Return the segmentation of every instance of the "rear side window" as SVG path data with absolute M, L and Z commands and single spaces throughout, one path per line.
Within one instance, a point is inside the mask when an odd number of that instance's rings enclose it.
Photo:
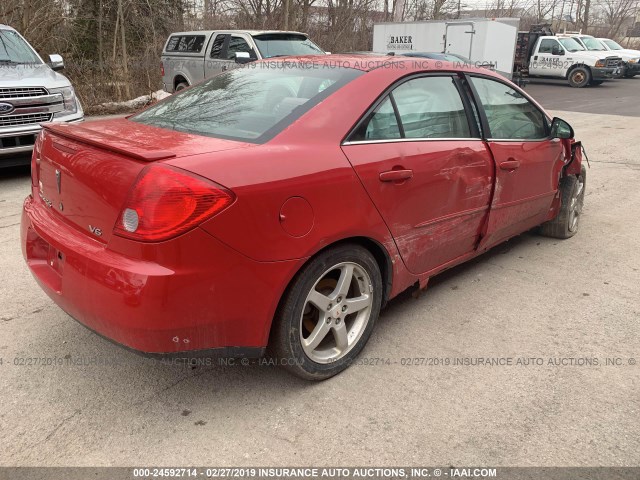
M 249 68 L 232 69 L 176 94 L 134 116 L 131 120 L 145 124 L 198 135 L 260 143 L 268 141 L 321 101 L 364 72 L 354 69 L 328 66 L 324 68 L 311 69 L 303 64 L 285 64 L 266 62 L 254 64 Z
M 420 77 L 403 83 L 393 90 L 380 104 L 376 109 L 367 116 L 350 137 L 348 141 L 392 140 L 403 138 L 412 139 L 471 138 L 468 121 L 462 100 L 452 77 L 444 76 L 442 77 Z
M 224 34 L 221 34 L 217 35 L 213 43 L 210 54 L 210 58 L 220 58 L 220 57 L 225 40 L 228 35 Z
M 204 44 L 205 36 L 199 35 L 174 35 L 168 41 L 166 49 L 167 52 L 176 52 L 199 53 L 202 49 Z
M 534 104 L 516 90 L 498 81 L 474 77 L 472 81 L 484 110 L 489 124 L 490 138 L 510 140 L 539 140 L 548 137 L 548 126 L 546 117 Z

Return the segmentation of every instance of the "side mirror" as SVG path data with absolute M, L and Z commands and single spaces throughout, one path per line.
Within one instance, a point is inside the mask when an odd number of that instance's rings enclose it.
M 61 56 L 57 54 L 53 54 L 49 55 L 49 65 L 52 70 L 57 71 L 64 69 L 64 62 L 62 56 Z
M 552 48 L 552 55 L 564 55 L 564 49 L 558 45 L 554 45 Z
M 239 64 L 244 64 L 248 63 L 252 61 L 251 56 L 249 52 L 236 52 L 235 55 L 235 62 Z
M 568 139 L 574 138 L 574 131 L 569 123 L 555 116 L 552 121 L 551 128 L 551 138 Z

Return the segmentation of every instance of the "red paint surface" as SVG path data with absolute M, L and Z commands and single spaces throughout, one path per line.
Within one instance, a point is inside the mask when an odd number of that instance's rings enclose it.
M 123 119 L 95 122 L 78 127 L 50 128 L 43 133 L 35 149 L 32 195 L 25 200 L 21 229 L 23 253 L 32 273 L 45 292 L 70 315 L 94 330 L 125 345 L 148 352 L 169 352 L 231 346 L 259 347 L 266 345 L 273 316 L 284 290 L 305 262 L 325 247 L 347 239 L 367 239 L 383 247 L 391 267 L 391 297 L 417 282 L 425 286 L 429 276 L 474 256 L 499 241 L 519 233 L 548 218 L 564 163 L 561 143 L 551 140 L 534 145 L 523 142 L 490 143 L 480 140 L 383 143 L 340 146 L 345 136 L 384 90 L 400 77 L 421 71 L 411 59 L 341 57 L 355 67 L 364 69 L 386 61 L 387 66 L 373 69 L 318 104 L 268 143 L 259 145 L 200 137 L 139 124 Z M 158 243 L 143 243 L 111 234 L 133 182 L 150 162 L 161 162 L 225 186 L 236 196 L 233 204 L 198 227 L 172 239 Z M 387 180 L 379 174 L 393 170 L 411 170 L 413 174 Z M 518 168 L 504 170 L 498 166 L 503 161 L 518 161 Z M 62 193 L 57 192 L 55 169 L 62 172 Z M 319 62 L 337 61 L 334 57 L 304 60 Z M 100 228 L 99 237 L 89 227 Z

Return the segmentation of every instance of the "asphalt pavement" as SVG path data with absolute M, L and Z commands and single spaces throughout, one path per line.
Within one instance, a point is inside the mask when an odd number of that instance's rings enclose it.
M 247 465 L 330 465 L 633 466 L 640 465 L 640 331 L 640 222 L 640 163 L 636 144 L 640 134 L 640 119 L 624 116 L 558 111 L 557 115 L 571 122 L 586 146 L 590 159 L 584 212 L 579 234 L 564 242 L 527 233 L 433 279 L 425 293 L 416 299 L 407 293 L 389 303 L 357 364 L 331 380 L 311 384 L 270 365 L 214 365 L 190 367 L 152 363 L 97 336 L 66 315 L 39 289 L 25 265 L 20 251 L 19 225 L 22 200 L 29 192 L 28 168 L 0 172 L 0 466 L 14 466 Z M 561 88 L 529 85 L 528 90 L 549 92 L 542 104 L 563 105 L 573 95 L 582 98 L 609 88 L 606 84 L 596 90 Z M 478 365 L 478 358 L 501 359 L 497 365 Z M 613 110 L 613 100 L 601 99 L 603 109 Z M 640 88 L 640 79 L 626 82 Z M 632 111 L 615 106 L 617 114 Z

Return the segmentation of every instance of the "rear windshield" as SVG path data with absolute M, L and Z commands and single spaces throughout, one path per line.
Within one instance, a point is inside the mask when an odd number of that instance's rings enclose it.
M 325 52 L 316 45 L 304 35 L 298 34 L 292 34 L 273 33 L 267 34 L 257 35 L 253 37 L 257 47 L 263 58 L 269 58 L 281 56 L 312 55 L 324 54 Z
M 205 36 L 199 35 L 173 35 L 168 41 L 166 49 L 167 52 L 180 52 L 197 53 L 201 51 L 205 40 Z
M 305 65 L 274 61 L 254 63 L 220 74 L 172 96 L 134 116 L 131 120 L 145 124 L 192 134 L 257 143 L 263 143 L 272 138 L 319 102 L 364 72 L 358 70 L 326 65 Z

